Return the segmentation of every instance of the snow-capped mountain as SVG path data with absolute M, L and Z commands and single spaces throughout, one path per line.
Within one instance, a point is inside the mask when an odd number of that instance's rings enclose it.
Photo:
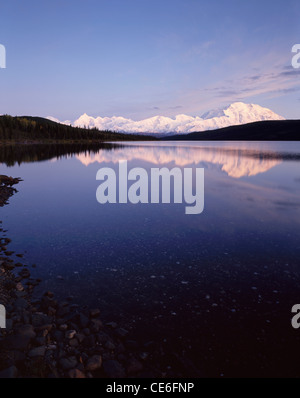
M 136 121 L 122 117 L 95 117 L 89 116 L 85 113 L 72 123 L 74 127 L 87 127 L 91 128 L 95 127 L 101 130 L 108 130 L 126 133 L 140 133 L 157 134 L 178 133 L 182 134 L 187 133 L 217 129 L 234 125 L 244 124 L 258 121 L 271 120 L 284 120 L 284 118 L 269 109 L 253 104 L 247 104 L 240 102 L 236 102 L 225 108 L 208 111 L 200 117 L 198 116 L 193 117 L 182 114 L 178 115 L 173 118 L 161 116 L 157 116 L 138 121 Z M 52 117 L 47 118 L 57 121 L 58 120 Z M 64 124 L 70 124 L 67 120 Z

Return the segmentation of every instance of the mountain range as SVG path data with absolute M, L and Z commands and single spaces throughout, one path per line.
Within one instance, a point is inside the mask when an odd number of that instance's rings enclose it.
M 201 116 L 190 116 L 183 114 L 179 114 L 173 118 L 162 116 L 156 116 L 142 120 L 136 121 L 119 116 L 107 117 L 94 117 L 90 116 L 85 113 L 73 122 L 68 121 L 62 122 L 55 118 L 50 116 L 46 118 L 59 123 L 70 124 L 75 127 L 96 128 L 100 130 L 108 130 L 123 133 L 130 133 L 153 134 L 163 135 L 168 134 L 185 134 L 210 130 L 214 130 L 231 126 L 241 125 L 260 121 L 281 120 L 285 120 L 283 117 L 268 109 L 255 104 L 248 104 L 241 102 L 236 102 L 224 108 L 211 110 L 205 113 Z

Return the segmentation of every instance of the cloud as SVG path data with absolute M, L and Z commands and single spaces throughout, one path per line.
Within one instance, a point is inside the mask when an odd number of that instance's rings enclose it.
M 195 45 L 190 48 L 189 49 L 183 56 L 186 60 L 196 57 L 206 58 L 209 54 L 211 50 L 211 46 L 212 48 L 215 44 L 215 41 L 214 41 L 210 40 L 212 41 L 208 41 L 198 44 L 200 45 Z
M 210 94 L 212 97 L 221 98 L 224 100 L 235 101 L 263 95 L 271 97 L 281 96 L 300 91 L 300 73 L 291 67 L 284 66 L 273 71 L 261 73 L 249 74 L 233 79 L 229 79 L 220 86 L 207 87 L 203 91 Z
M 172 106 L 167 109 L 170 109 L 174 110 L 183 108 L 183 106 L 182 105 L 178 105 L 176 106 Z
M 238 101 L 256 103 L 265 102 L 270 99 L 283 97 L 300 91 L 300 70 L 296 70 L 292 67 L 289 53 L 285 53 L 279 54 L 277 49 L 266 53 L 264 48 L 254 50 L 250 48 L 234 56 L 222 57 L 206 74 L 205 80 L 200 72 L 205 72 L 207 63 L 199 64 L 199 81 L 195 83 L 187 88 L 183 87 L 178 93 L 177 97 L 173 98 L 174 103 L 178 102 L 185 104 L 184 111 L 193 114 L 198 114 L 204 112 L 208 109 L 226 105 L 226 104 Z

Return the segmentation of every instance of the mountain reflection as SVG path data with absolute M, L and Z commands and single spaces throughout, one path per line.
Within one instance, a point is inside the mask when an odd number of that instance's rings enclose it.
M 96 153 L 83 153 L 75 156 L 83 165 L 87 166 L 93 163 L 117 163 L 120 159 L 145 161 L 152 164 L 161 166 L 166 165 L 185 167 L 189 165 L 207 164 L 213 164 L 219 166 L 223 172 L 234 178 L 240 178 L 246 176 L 253 176 L 267 171 L 280 164 L 287 154 L 281 154 L 276 152 L 260 150 L 259 147 L 252 146 L 247 143 L 247 147 L 235 147 L 227 146 L 223 147 L 205 146 L 167 146 L 161 145 L 157 146 L 149 145 L 137 145 L 123 146 L 112 151 L 101 150 Z M 296 155 L 291 155 L 294 160 Z

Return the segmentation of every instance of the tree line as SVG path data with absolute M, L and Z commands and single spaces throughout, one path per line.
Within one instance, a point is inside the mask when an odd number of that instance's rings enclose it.
M 47 119 L 36 117 L 13 117 L 9 115 L 0 116 L 0 140 L 2 141 L 31 142 L 29 141 L 48 142 L 53 141 L 74 142 L 91 141 L 96 142 L 103 141 L 144 140 L 153 138 L 144 136 L 128 134 L 123 134 L 106 130 L 104 131 L 94 128 L 90 129 L 70 126 L 54 122 Z

